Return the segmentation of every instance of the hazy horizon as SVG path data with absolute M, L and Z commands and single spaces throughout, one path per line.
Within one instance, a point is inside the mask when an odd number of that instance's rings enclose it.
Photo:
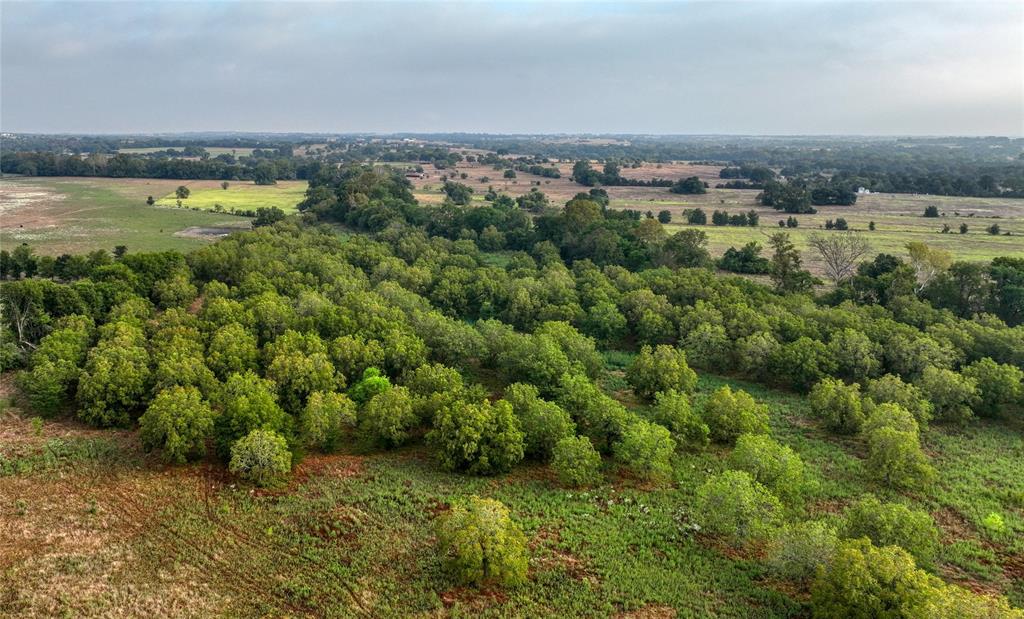
M 804 2 L 577 4 L 206 2 L 29 3 L 5 2 L 2 8 L 1 131 L 23 133 L 126 134 L 238 133 L 612 135 L 799 137 L 831 136 L 874 137 L 1021 136 L 1024 132 L 1024 4 L 987 2 L 964 5 L 946 3 Z

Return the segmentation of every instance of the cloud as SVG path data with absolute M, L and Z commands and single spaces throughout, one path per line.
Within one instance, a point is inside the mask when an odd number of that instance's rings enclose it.
M 548 3 L 492 4 L 477 3 L 117 2 L 113 3 L 5 3 L 2 13 L 1 127 L 6 131 L 105 132 L 215 130 L 288 131 L 425 131 L 709 133 L 1024 134 L 1024 5 L 995 3 L 697 2 L 612 4 Z

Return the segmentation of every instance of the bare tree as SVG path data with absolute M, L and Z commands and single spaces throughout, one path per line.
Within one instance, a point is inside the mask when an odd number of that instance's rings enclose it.
M 813 233 L 808 238 L 808 244 L 816 250 L 825 264 L 826 275 L 838 284 L 852 276 L 859 260 L 871 251 L 871 247 L 867 240 L 857 233 L 851 231 L 847 232 L 825 234 Z

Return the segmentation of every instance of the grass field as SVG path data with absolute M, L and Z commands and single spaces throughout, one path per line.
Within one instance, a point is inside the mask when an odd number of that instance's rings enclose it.
M 226 190 L 222 188 L 219 181 L 191 181 L 182 183 L 192 191 L 187 199 L 182 200 L 182 207 L 209 210 L 220 210 L 227 212 L 253 210 L 263 207 L 277 207 L 287 213 L 296 212 L 296 205 L 303 199 L 307 185 L 307 181 L 280 181 L 275 185 L 256 185 L 250 181 L 232 181 Z M 156 206 L 177 208 L 177 199 L 174 192 L 177 185 L 168 192 L 157 199 Z
M 204 147 L 211 157 L 215 157 L 222 154 L 230 154 L 238 157 L 245 156 L 250 156 L 255 148 L 209 147 Z M 157 152 L 162 152 L 168 150 L 168 147 L 142 147 L 138 148 L 122 148 L 118 149 L 118 153 L 133 154 L 145 154 Z M 181 148 L 173 148 L 173 150 L 180 152 Z
M 724 449 L 677 456 L 671 487 L 645 487 L 609 468 L 609 482 L 586 492 L 560 489 L 546 466 L 524 465 L 505 477 L 481 478 L 444 473 L 422 446 L 384 453 L 347 453 L 303 459 L 287 488 L 255 492 L 227 477 L 219 464 L 163 467 L 138 451 L 135 433 L 90 430 L 70 421 L 52 421 L 36 427 L 14 409 L 7 410 L 0 429 L 0 615 L 43 616 L 463 616 L 782 617 L 807 616 L 807 594 L 773 578 L 760 561 L 763 548 L 736 548 L 686 528 L 696 489 L 708 475 L 723 468 Z M 773 435 L 800 453 L 818 482 L 806 515 L 833 521 L 846 504 L 868 490 L 930 512 L 942 530 L 943 548 L 934 571 L 945 579 L 983 592 L 1007 594 L 1017 606 L 1024 602 L 1024 480 L 1018 470 L 1024 447 L 1018 430 L 979 421 L 966 430 L 930 429 L 921 437 L 939 472 L 938 483 L 921 494 L 899 497 L 864 483 L 859 442 L 830 435 L 809 419 L 804 401 L 794 395 L 737 383 L 771 406 Z M 508 505 L 528 536 L 531 558 L 528 584 L 516 590 L 456 588 L 445 578 L 434 545 L 433 521 L 449 504 L 471 494 L 496 498 Z M 1008 533 L 995 537 L 984 533 L 979 521 L 994 510 L 1006 518 Z M 603 383 L 610 393 L 623 394 L 621 372 L 612 371 Z M 697 400 L 727 381 L 703 375 Z M 616 354 L 608 358 L 621 367 L 629 355 Z
M 0 182 L 0 204 L 2 219 L 0 230 L 0 245 L 7 249 L 16 244 L 29 243 L 40 253 L 53 255 L 69 252 L 83 253 L 97 248 L 112 249 L 118 245 L 126 245 L 131 251 L 190 250 L 227 231 L 249 228 L 249 219 L 203 211 L 170 209 L 147 206 L 146 199 L 149 195 L 160 196 L 172 192 L 182 181 L 155 179 L 139 179 L 20 177 L 5 176 Z
M 1024 256 L 1024 199 L 954 197 L 902 194 L 871 194 L 861 196 L 853 207 L 819 207 L 816 215 L 798 215 L 799 228 L 786 230 L 804 253 L 805 264 L 813 273 L 822 274 L 822 263 L 809 249 L 805 240 L 812 231 L 823 231 L 827 219 L 846 218 L 851 228 L 865 232 L 875 253 L 883 252 L 904 256 L 906 242 L 920 241 L 948 250 L 959 260 L 989 260 L 998 256 Z M 710 224 L 698 227 L 708 235 L 710 253 L 716 258 L 730 247 L 757 241 L 766 246 L 768 235 L 780 230 L 776 222 L 789 216 L 756 203 L 757 190 L 710 189 L 703 195 L 675 195 L 664 188 L 630 187 L 605 187 L 611 199 L 611 208 L 657 212 L 668 209 L 674 217 L 667 231 L 673 233 L 686 227 L 683 211 L 699 207 L 707 212 Z M 550 179 L 519 172 L 516 179 L 507 181 L 491 167 L 473 163 L 460 163 L 454 174 L 467 173 L 467 178 L 458 181 L 473 187 L 473 203 L 480 203 L 489 186 L 514 196 L 525 193 L 535 186 L 548 195 L 553 205 L 560 206 L 575 195 L 588 189 L 569 180 L 572 164 L 557 163 L 564 176 L 559 179 Z M 647 179 L 657 177 L 674 179 L 695 174 L 713 186 L 718 182 L 716 166 L 667 163 L 660 166 L 648 163 L 637 169 L 624 168 L 623 176 Z M 414 180 L 416 198 L 425 204 L 443 202 L 441 175 L 453 173 L 427 168 L 428 178 Z M 760 227 L 710 226 L 711 211 L 744 212 L 753 209 L 760 214 Z M 924 208 L 934 204 L 944 216 L 937 219 L 922 217 Z M 993 237 L 984 230 L 997 222 L 1003 234 Z M 968 224 L 968 234 L 958 233 L 961 222 Z M 952 233 L 942 234 L 943 223 L 949 225 Z M 876 231 L 868 232 L 870 221 L 875 221 Z M 487 176 L 491 180 L 482 183 L 479 178 Z

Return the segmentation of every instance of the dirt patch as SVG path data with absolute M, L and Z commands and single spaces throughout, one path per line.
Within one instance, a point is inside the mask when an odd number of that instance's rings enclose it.
M 233 233 L 243 230 L 242 228 L 232 227 L 210 227 L 192 226 L 174 233 L 175 237 L 186 238 L 208 240 L 214 241 L 225 237 Z
M 649 605 L 637 610 L 617 614 L 616 617 L 620 619 L 672 619 L 676 617 L 677 613 L 675 609 L 671 607 L 662 605 Z

